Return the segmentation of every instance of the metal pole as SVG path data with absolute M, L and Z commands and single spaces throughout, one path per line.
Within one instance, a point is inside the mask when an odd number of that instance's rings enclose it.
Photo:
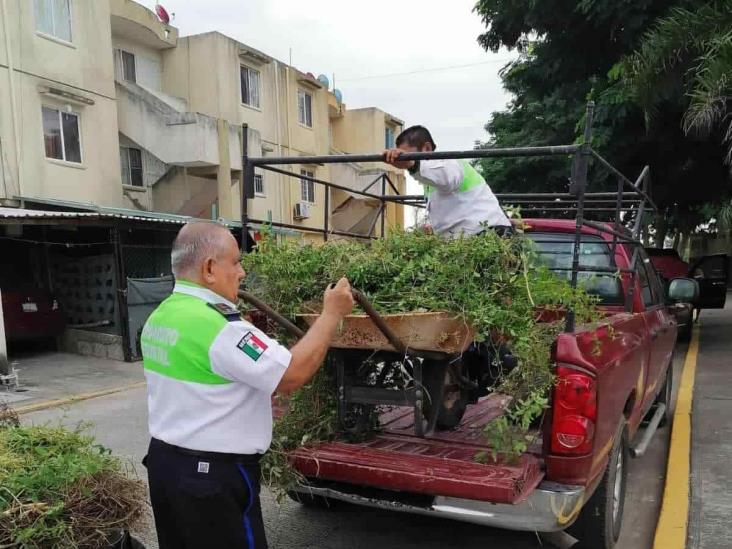
M 329 223 L 330 195 L 330 188 L 325 185 L 324 190 L 325 197 L 324 204 L 325 211 L 324 212 L 324 232 L 323 234 L 324 242 L 327 242 L 328 238 Z
M 395 194 L 395 195 L 399 195 L 399 191 L 389 177 L 387 173 L 384 173 L 383 175 L 391 188 Z
M 276 322 L 290 333 L 290 334 L 299 339 L 305 334 L 305 332 L 283 316 L 278 313 L 264 302 L 249 292 L 242 290 L 238 290 L 238 296 L 239 298 L 249 303 L 259 310 L 266 314 L 269 318 Z
M 586 120 L 582 145 L 580 150 L 577 154 L 581 155 L 578 168 L 576 175 L 577 179 L 573 184 L 576 185 L 577 199 L 577 206 L 575 236 L 573 252 L 571 280 L 571 284 L 572 288 L 577 288 L 582 228 L 584 224 L 584 196 L 586 190 L 589 158 L 591 154 L 591 150 L 592 127 L 594 111 L 594 102 L 589 102 L 586 111 Z M 575 326 L 575 314 L 572 309 L 567 314 L 565 332 L 574 332 Z
M 7 350 L 5 334 L 5 328 L 3 311 L 2 306 L 2 289 L 0 289 L 0 375 L 6 376 L 10 375 L 10 366 L 7 357 Z
M 316 178 L 276 168 L 264 164 L 259 166 L 261 169 L 295 178 L 301 181 L 308 181 L 347 192 L 374 199 L 378 201 L 381 197 L 377 195 L 354 189 L 341 185 Z
M 243 157 L 243 181 L 242 204 L 241 210 L 242 214 L 242 225 L 241 242 L 242 250 L 248 254 L 251 250 L 248 245 L 249 239 L 248 199 L 254 195 L 254 166 L 249 160 L 247 156 Z
M 250 218 L 248 221 L 251 226 L 256 225 L 270 226 L 295 230 L 303 232 L 310 232 L 323 235 L 324 231 L 322 228 L 304 226 L 274 222 Z M 365 239 L 369 239 L 370 237 L 366 235 L 344 231 L 340 231 L 332 229 L 328 231 L 330 235 L 335 235 Z
M 655 209 L 657 209 L 656 205 L 645 190 L 640 188 L 640 183 L 645 177 L 646 173 L 651 169 L 646 165 L 635 183 L 633 182 L 613 166 L 597 152 L 591 149 L 591 153 L 596 160 L 623 181 L 624 185 L 628 186 L 635 191 L 635 193 L 640 195 L 649 202 L 650 205 Z
M 374 233 L 375 227 L 380 217 L 383 215 L 384 207 L 383 203 L 373 220 L 371 224 L 369 229 L 368 234 L 369 237 L 373 237 Z
M 127 363 L 132 361 L 132 354 L 129 327 L 129 318 L 127 304 L 127 285 L 126 274 L 124 264 L 123 250 L 119 228 L 115 226 L 112 228 L 117 279 L 117 303 L 119 312 L 118 317 L 120 320 L 120 330 L 123 342 L 123 351 L 124 359 Z
M 364 192 L 368 191 L 371 187 L 377 183 L 382 177 L 382 175 L 379 175 L 368 185 L 364 188 L 361 190 Z
M 499 157 L 528 157 L 561 156 L 572 155 L 580 149 L 581 145 L 562 145 L 556 146 L 500 148 L 477 149 L 466 151 L 443 151 L 403 153 L 399 160 L 457 159 L 469 159 Z M 258 157 L 250 159 L 256 166 L 298 164 L 357 163 L 362 162 L 384 162 L 384 154 L 342 154 L 340 155 L 303 156 L 277 157 Z
M 616 205 L 615 219 L 614 226 L 614 230 L 618 233 L 620 232 L 621 222 L 620 218 L 623 204 L 623 199 L 622 195 L 623 187 L 623 182 L 619 177 L 618 182 L 618 195 Z M 617 236 L 613 234 L 612 252 L 613 260 L 616 253 L 617 243 Z
M 386 203 L 382 197 L 381 202 L 382 207 L 381 210 L 381 237 L 383 238 L 385 235 L 385 221 L 386 207 Z M 385 175 L 382 178 L 382 183 L 381 196 L 383 197 L 386 193 L 386 180 Z

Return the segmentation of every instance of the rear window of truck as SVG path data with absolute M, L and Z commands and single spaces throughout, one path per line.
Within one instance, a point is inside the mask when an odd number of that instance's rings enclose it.
M 623 304 L 623 297 L 621 285 L 615 273 L 616 266 L 609 245 L 602 238 L 590 235 L 583 235 L 580 245 L 580 270 L 578 274 L 579 283 L 588 293 L 598 296 L 603 304 Z M 539 264 L 553 270 L 556 275 L 570 280 L 574 247 L 574 234 L 531 232 L 526 234 L 534 243 Z M 603 269 L 612 269 L 613 272 L 603 273 Z

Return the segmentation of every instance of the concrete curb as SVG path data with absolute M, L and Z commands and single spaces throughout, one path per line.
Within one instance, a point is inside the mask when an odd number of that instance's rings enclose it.
M 146 386 L 146 382 L 142 381 L 127 385 L 98 391 L 73 395 L 59 399 L 44 401 L 16 408 L 15 411 L 18 415 L 22 415 L 46 409 L 68 405 L 78 402 L 121 392 Z

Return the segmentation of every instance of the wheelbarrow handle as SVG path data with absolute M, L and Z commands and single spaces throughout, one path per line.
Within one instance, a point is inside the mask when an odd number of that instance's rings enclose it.
M 259 310 L 265 313 L 270 318 L 276 322 L 295 337 L 300 338 L 304 335 L 304 331 L 294 324 L 289 320 L 277 312 L 261 300 L 249 292 L 243 290 L 239 290 L 238 295 L 239 298 L 249 303 Z
M 352 289 L 353 298 L 362 308 L 395 349 L 402 354 L 406 354 L 408 348 L 388 326 L 367 298 L 358 290 Z M 289 332 L 293 336 L 300 338 L 304 335 L 304 331 L 280 314 L 254 295 L 244 290 L 239 290 L 238 295 L 239 298 L 249 303 L 262 312 Z
M 395 349 L 401 354 L 407 354 L 407 347 L 389 327 L 375 309 L 368 299 L 358 290 L 352 288 L 352 293 L 355 301 L 358 303 Z

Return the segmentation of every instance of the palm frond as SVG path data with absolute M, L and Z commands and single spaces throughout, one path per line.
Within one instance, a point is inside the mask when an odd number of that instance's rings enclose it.
M 672 79 L 668 78 L 674 71 L 683 70 L 688 64 L 714 49 L 715 41 L 732 27 L 732 0 L 726 0 L 716 5 L 705 5 L 694 11 L 676 7 L 652 29 L 647 33 L 639 50 L 633 55 L 626 59 L 626 82 L 642 106 L 651 112 L 659 97 L 659 88 L 667 87 Z
M 726 230 L 732 229 L 732 200 L 722 205 L 717 216 L 718 220 L 717 221 L 720 228 Z

